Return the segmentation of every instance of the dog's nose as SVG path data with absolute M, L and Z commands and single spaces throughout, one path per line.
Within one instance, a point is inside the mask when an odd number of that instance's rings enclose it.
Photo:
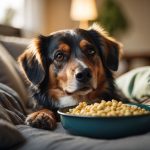
M 92 78 L 91 71 L 89 68 L 86 68 L 76 74 L 76 80 L 80 82 L 87 82 Z

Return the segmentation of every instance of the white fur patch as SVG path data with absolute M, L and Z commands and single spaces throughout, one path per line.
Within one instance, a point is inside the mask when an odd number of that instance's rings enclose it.
M 77 88 L 77 82 L 78 81 L 74 80 L 70 83 L 69 84 L 66 88 L 65 90 L 70 93 L 72 93 L 77 90 L 78 86 Z
M 72 35 L 76 35 L 76 32 L 73 30 L 69 30 L 70 34 Z
M 73 99 L 73 97 L 71 96 L 63 96 L 65 97 L 61 97 L 59 100 L 59 103 L 58 104 L 60 108 L 64 107 L 71 106 L 78 104 L 77 100 Z
M 87 65 L 85 63 L 78 59 L 75 60 L 84 68 L 87 68 Z

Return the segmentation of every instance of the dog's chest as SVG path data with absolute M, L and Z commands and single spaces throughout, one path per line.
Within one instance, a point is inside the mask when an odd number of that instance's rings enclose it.
M 72 96 L 65 96 L 60 98 L 59 97 L 59 101 L 58 104 L 60 108 L 70 106 L 77 105 L 78 103 L 77 99 L 76 101 Z

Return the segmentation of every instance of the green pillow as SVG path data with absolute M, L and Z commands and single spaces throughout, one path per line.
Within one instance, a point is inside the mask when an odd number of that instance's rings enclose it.
M 122 91 L 125 95 L 126 97 L 132 99 L 141 103 L 149 103 L 150 105 L 150 66 L 145 66 L 147 67 L 143 67 L 132 70 L 129 72 L 119 77 L 116 81 L 116 83 L 118 86 Z

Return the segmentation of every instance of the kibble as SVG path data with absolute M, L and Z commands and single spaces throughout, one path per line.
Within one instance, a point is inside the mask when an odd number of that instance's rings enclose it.
M 133 116 L 138 115 L 149 114 L 150 112 L 144 109 L 134 105 L 134 106 L 132 105 L 124 104 L 120 101 L 115 100 L 107 101 L 103 100 L 99 103 L 96 103 L 89 105 L 85 102 L 80 102 L 79 105 L 72 109 L 69 109 L 68 114 L 83 116 L 99 116 L 103 117 L 120 116 Z

